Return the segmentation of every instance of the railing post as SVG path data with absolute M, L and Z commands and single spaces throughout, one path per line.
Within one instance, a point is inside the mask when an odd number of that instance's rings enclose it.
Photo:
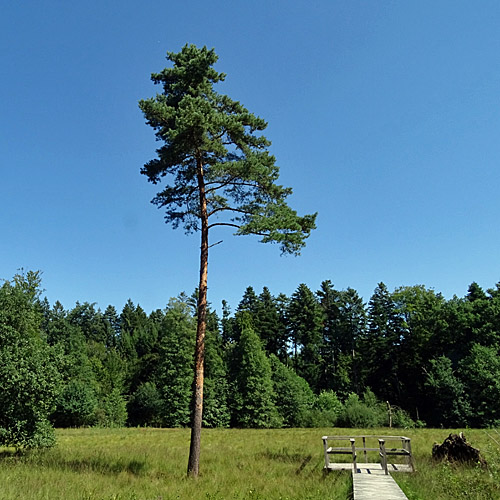
M 357 473 L 357 468 L 356 455 L 355 440 L 354 438 L 350 438 L 352 453 L 353 463 L 354 473 Z
M 383 439 L 379 439 L 380 452 L 382 465 L 386 475 L 388 475 L 388 470 L 387 457 L 385 447 L 385 440 Z
M 402 448 L 405 453 L 406 451 L 405 459 L 406 463 L 409 467 L 410 463 L 410 459 L 408 445 L 408 440 L 407 438 L 403 436 L 401 439 L 402 443 Z
M 407 450 L 409 454 L 409 464 L 411 468 L 412 472 L 415 472 L 415 468 L 414 461 L 411 448 L 411 442 L 409 438 L 406 440 Z
M 364 457 L 364 462 L 367 463 L 367 459 L 366 444 L 366 438 L 367 437 L 363 436 L 363 441 Z
M 324 451 L 325 463 L 325 467 L 329 472 L 329 464 L 328 447 L 328 438 L 327 436 L 323 436 Z

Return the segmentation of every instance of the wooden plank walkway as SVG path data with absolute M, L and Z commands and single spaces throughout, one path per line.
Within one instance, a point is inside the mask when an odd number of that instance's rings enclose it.
M 370 473 L 353 473 L 353 488 L 354 500 L 408 500 L 405 494 L 390 475 L 387 475 L 382 471 L 376 474 Z
M 353 479 L 353 500 L 408 500 L 404 493 L 389 473 L 394 472 L 414 472 L 414 463 L 411 451 L 410 439 L 404 436 L 323 436 L 323 440 L 325 460 L 325 470 L 329 471 L 344 470 L 351 470 Z M 349 462 L 330 462 L 330 455 L 350 455 L 353 459 Z M 401 448 L 386 447 L 386 441 L 401 441 Z M 349 440 L 350 446 L 329 446 L 328 441 L 335 443 Z M 367 457 L 376 453 L 380 457 L 380 462 L 368 462 Z M 389 460 L 400 456 L 406 463 L 402 464 L 390 463 Z M 358 454 L 362 454 L 364 458 L 363 464 L 357 461 Z M 362 446 L 356 446 L 356 439 L 362 440 Z M 379 447 L 372 444 L 374 440 L 378 441 Z
M 404 493 L 394 480 L 391 475 L 386 475 L 385 471 L 380 463 L 357 463 L 357 473 L 354 472 L 352 464 L 346 463 L 330 463 L 328 470 L 351 470 L 353 479 L 353 495 L 354 500 L 408 500 Z M 402 472 L 410 472 L 412 467 L 402 464 L 388 464 L 388 470 L 391 472 L 397 471 Z

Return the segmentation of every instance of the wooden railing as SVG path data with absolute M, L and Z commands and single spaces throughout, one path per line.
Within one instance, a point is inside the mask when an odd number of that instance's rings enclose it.
M 364 462 L 367 463 L 367 453 L 378 452 L 382 468 L 388 475 L 388 456 L 400 456 L 405 457 L 405 466 L 414 471 L 414 463 L 411 448 L 411 442 L 410 438 L 403 436 L 381 436 L 363 435 L 361 436 L 322 436 L 323 441 L 325 461 L 325 469 L 329 470 L 335 468 L 330 461 L 330 455 L 342 454 L 351 456 L 354 473 L 358 472 L 358 452 L 363 452 Z M 339 442 L 348 441 L 350 445 L 340 446 L 329 446 L 328 441 Z M 400 447 L 386 446 L 386 442 L 390 442 L 395 441 L 402 442 Z M 367 442 L 378 442 L 378 446 L 367 446 Z M 362 446 L 356 446 L 356 439 L 358 443 L 362 442 Z

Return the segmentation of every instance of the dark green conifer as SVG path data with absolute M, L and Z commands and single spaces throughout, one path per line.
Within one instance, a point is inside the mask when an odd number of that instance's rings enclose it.
M 315 398 L 313 393 L 307 382 L 301 377 L 296 374 L 293 369 L 286 366 L 273 354 L 269 357 L 271 365 L 274 394 L 274 399 L 276 407 L 285 427 L 300 427 L 305 425 L 308 421 L 309 414 L 314 404 Z
M 255 330 L 261 339 L 265 349 L 268 354 L 273 354 L 283 359 L 286 354 L 287 340 L 286 326 L 281 320 L 276 300 L 271 294 L 268 288 L 264 287 L 262 293 L 259 295 L 253 322 Z
M 159 347 L 159 359 L 157 371 L 157 385 L 163 400 L 163 425 L 170 427 L 187 427 L 190 422 L 190 408 L 193 362 L 193 354 L 196 326 L 195 321 L 191 314 L 189 305 L 176 299 L 171 299 L 167 307 L 161 329 L 161 339 Z
M 320 306 L 316 298 L 310 289 L 304 284 L 300 284 L 292 296 L 288 308 L 287 315 L 293 347 L 293 363 L 297 373 L 307 381 L 313 390 L 317 392 L 322 362 L 321 358 L 322 326 L 323 317 Z
M 249 428 L 259 428 L 280 427 L 282 423 L 275 405 L 270 363 L 263 350 L 261 342 L 257 335 L 250 327 L 247 322 L 242 329 L 241 337 L 231 353 L 231 389 L 230 393 L 231 413 L 231 426 Z

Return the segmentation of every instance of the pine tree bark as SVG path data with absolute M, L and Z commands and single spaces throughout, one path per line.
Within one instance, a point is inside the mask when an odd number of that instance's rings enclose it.
M 199 466 L 201 446 L 201 435 L 203 404 L 204 362 L 207 307 L 208 248 L 208 219 L 203 167 L 201 160 L 197 160 L 197 171 L 200 205 L 201 231 L 200 273 L 198 297 L 197 318 L 197 328 L 194 363 L 194 372 L 192 410 L 191 437 L 187 474 L 192 477 L 197 477 L 199 473 Z

